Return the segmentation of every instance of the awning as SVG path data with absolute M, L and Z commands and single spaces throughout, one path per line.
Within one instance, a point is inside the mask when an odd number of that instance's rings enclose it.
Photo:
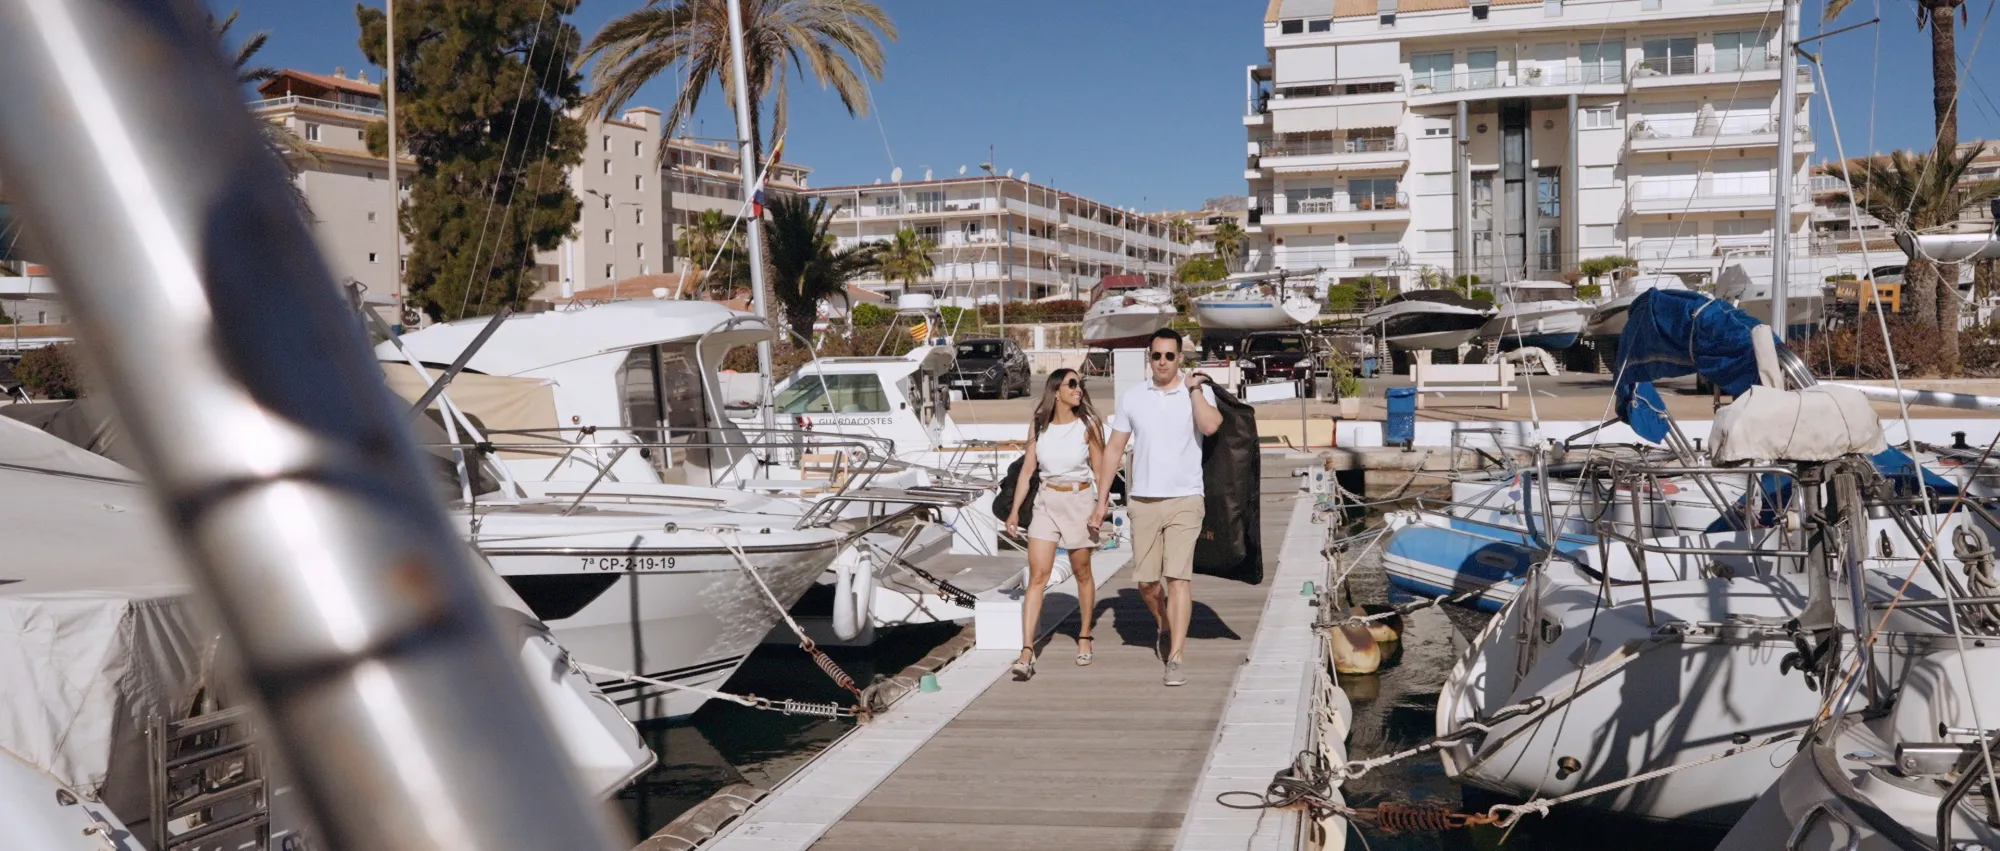
M 450 384 L 445 395 L 483 431 L 502 430 L 552 430 L 561 428 L 552 391 L 555 382 L 546 379 L 497 376 L 462 372 Z M 389 387 L 407 403 L 414 404 L 429 388 L 407 363 L 382 362 Z M 559 444 L 555 438 L 518 435 L 503 435 L 491 442 L 503 444 L 540 443 Z M 546 453 L 524 452 L 500 452 L 501 459 L 546 457 Z M 437 401 L 432 401 L 429 411 L 439 410 Z
M 1271 110 L 1274 132 L 1281 134 L 1317 131 L 1393 127 L 1401 126 L 1404 106 L 1399 102 L 1296 108 L 1275 108 Z

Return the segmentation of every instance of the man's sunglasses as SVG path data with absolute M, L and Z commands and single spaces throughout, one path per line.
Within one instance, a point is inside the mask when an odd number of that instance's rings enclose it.
M 1179 353 L 1168 351 L 1152 351 L 1149 353 L 1151 359 L 1156 361 L 1160 360 L 1173 361 L 1177 360 Z

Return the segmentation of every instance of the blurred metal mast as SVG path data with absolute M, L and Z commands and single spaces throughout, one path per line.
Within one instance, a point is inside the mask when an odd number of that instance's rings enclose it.
M 745 203 L 751 205 L 752 214 L 745 223 L 755 313 L 777 329 L 779 322 L 772 320 L 767 311 L 761 213 L 754 199 L 761 183 L 760 164 L 756 159 L 750 115 L 752 104 L 747 83 L 744 28 L 741 0 L 727 0 L 728 24 L 732 48 L 731 65 L 739 151 L 739 170 Z M 763 428 L 774 428 L 772 344 L 768 338 L 757 343 L 760 377 L 760 386 Z
M 397 74 L 394 0 L 384 0 L 386 44 L 386 138 L 387 168 L 391 201 L 389 209 L 390 259 L 395 316 L 394 327 L 400 332 L 405 314 L 403 291 L 400 224 L 400 205 L 401 199 L 396 106 Z
M 0 171 L 50 262 L 93 364 L 127 427 L 205 608 L 214 613 L 268 722 L 266 728 L 327 848 L 408 851 L 444 849 L 608 849 L 612 843 L 598 806 L 583 793 L 527 686 L 514 651 L 503 643 L 468 549 L 451 531 L 361 330 L 318 255 L 286 186 L 216 49 L 202 6 L 185 0 L 0 0 L 0 152 Z
M 1798 105 L 1797 92 L 1799 66 L 1794 56 L 1799 33 L 1799 0 L 1782 0 L 1781 34 L 1779 38 L 1780 104 L 1778 147 L 1778 165 L 1774 172 L 1776 201 L 1775 224 L 1772 236 L 1772 289 L 1771 326 L 1775 337 L 1782 342 L 1787 334 L 1790 285 L 1790 240 L 1792 225 L 1793 182 L 1796 172 L 1794 157 Z

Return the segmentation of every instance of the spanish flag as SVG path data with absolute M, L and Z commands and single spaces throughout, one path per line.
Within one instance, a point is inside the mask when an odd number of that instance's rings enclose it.
M 909 329 L 909 333 L 913 340 L 920 343 L 924 341 L 928 338 L 930 331 L 927 322 L 921 322 Z

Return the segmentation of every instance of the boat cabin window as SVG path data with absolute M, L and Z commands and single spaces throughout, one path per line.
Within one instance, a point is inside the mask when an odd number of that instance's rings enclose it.
M 1537 287 L 1533 288 L 1515 288 L 1507 290 L 1507 299 L 1514 303 L 1523 303 L 1566 300 L 1575 298 L 1573 291 L 1567 287 Z
M 941 423 L 949 408 L 949 391 L 936 375 L 920 369 L 912 374 L 901 386 L 912 410 L 923 425 L 930 427 Z
M 887 413 L 890 409 L 887 397 L 877 376 L 873 374 L 828 374 L 824 375 L 800 375 L 775 401 L 779 414 L 810 414 Z
M 618 385 L 622 400 L 623 426 L 640 430 L 634 435 L 644 442 L 656 442 L 674 437 L 674 430 L 698 429 L 706 425 L 706 409 L 701 381 L 690 344 L 650 346 L 631 350 L 620 370 Z
M 1001 359 L 1005 353 L 1001 341 L 977 341 L 957 344 L 957 357 L 962 358 L 987 359 Z

